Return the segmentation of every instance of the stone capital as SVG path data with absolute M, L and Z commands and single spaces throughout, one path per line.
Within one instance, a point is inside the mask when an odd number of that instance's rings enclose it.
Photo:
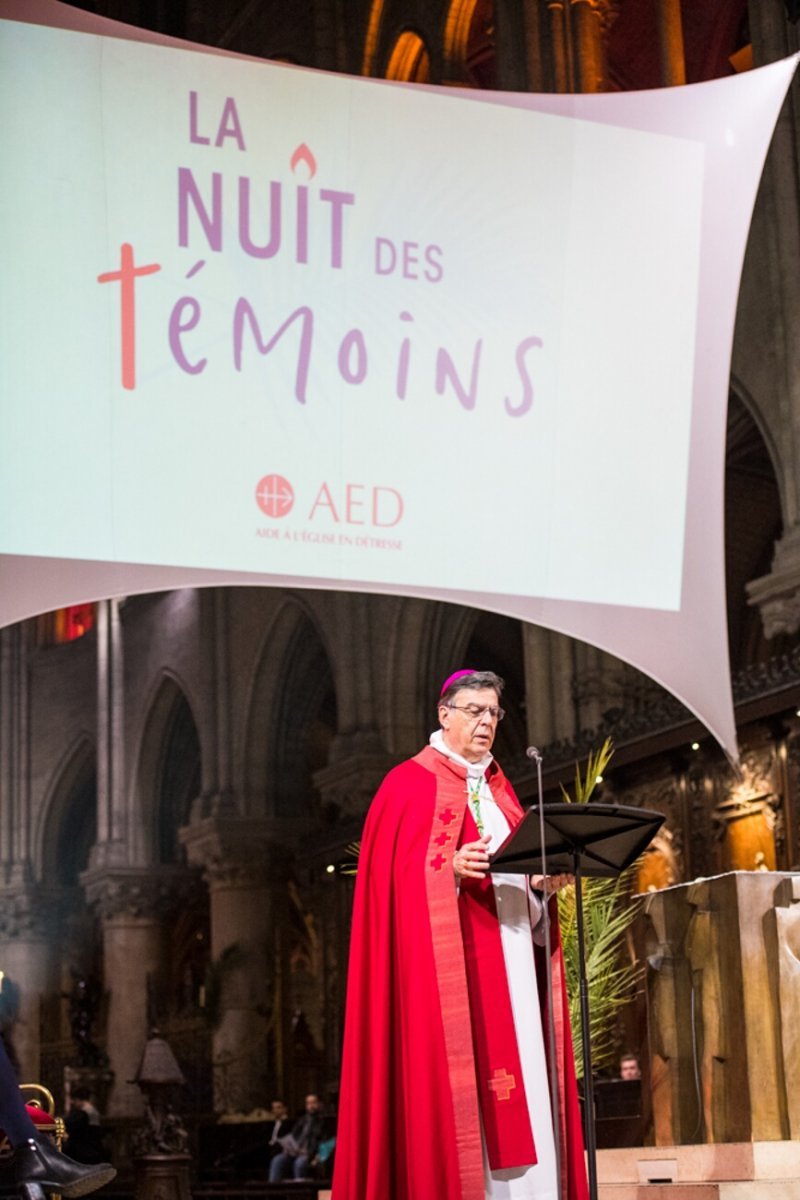
M 91 868 L 82 874 L 80 881 L 85 890 L 87 901 L 105 921 L 125 919 L 159 920 L 188 898 L 197 886 L 197 879 L 194 873 L 185 868 L 159 865 L 149 868 Z
M 767 639 L 782 634 L 794 634 L 800 627 L 800 526 L 795 526 L 776 544 L 771 573 L 750 582 L 746 587 L 749 604 L 759 608 Z
M 319 770 L 313 776 L 314 785 L 320 793 L 323 803 L 335 805 L 344 816 L 363 816 L 386 773 L 396 764 L 396 760 L 381 752 L 359 752 L 338 760 Z
M 18 886 L 12 885 L 0 888 L 0 941 L 49 941 L 58 922 L 60 889 L 38 886 L 33 884 Z
M 279 870 L 286 857 L 286 849 L 277 842 L 275 822 L 261 818 L 229 817 L 208 817 L 194 822 L 180 830 L 180 840 L 186 849 L 188 861 L 193 865 L 202 869 L 204 877 L 211 888 L 250 888 L 264 885 L 265 879 Z

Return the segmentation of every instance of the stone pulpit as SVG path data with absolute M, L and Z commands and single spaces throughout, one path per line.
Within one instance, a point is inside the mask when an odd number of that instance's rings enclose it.
M 655 1145 L 800 1140 L 800 874 L 765 871 L 737 871 L 653 892 L 644 898 L 649 1042 Z

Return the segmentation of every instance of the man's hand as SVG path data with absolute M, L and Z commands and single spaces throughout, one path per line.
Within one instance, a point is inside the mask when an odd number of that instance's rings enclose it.
M 535 890 L 544 892 L 547 895 L 551 895 L 561 890 L 566 887 L 575 883 L 574 875 L 564 873 L 550 876 L 532 875 L 530 878 L 531 887 Z
M 488 871 L 489 863 L 488 848 L 491 838 L 485 835 L 480 840 L 462 845 L 455 853 L 453 857 L 453 870 L 457 879 L 483 879 Z

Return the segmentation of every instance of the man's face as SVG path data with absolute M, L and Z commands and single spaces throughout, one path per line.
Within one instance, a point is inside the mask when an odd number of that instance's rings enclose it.
M 310 1113 L 315 1113 L 319 1111 L 320 1105 L 319 1099 L 315 1094 L 311 1094 L 305 1097 L 305 1110 Z
M 635 1080 L 641 1077 L 638 1061 L 634 1058 L 626 1058 L 621 1061 L 620 1068 L 621 1078 L 624 1080 Z
M 439 719 L 447 746 L 469 762 L 477 762 L 490 750 L 494 740 L 498 722 L 496 717 L 492 717 L 487 710 L 489 706 L 499 707 L 499 697 L 493 688 L 483 689 L 460 689 L 447 705 L 439 705 Z M 478 708 L 484 710 L 480 716 L 473 715 Z

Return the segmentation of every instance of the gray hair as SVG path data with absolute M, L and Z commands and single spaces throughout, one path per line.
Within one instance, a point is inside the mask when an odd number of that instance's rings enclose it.
M 450 684 L 437 701 L 437 707 L 449 704 L 459 691 L 466 689 L 494 689 L 499 699 L 505 686 L 503 678 L 491 671 L 474 671 L 469 674 L 460 676 Z

